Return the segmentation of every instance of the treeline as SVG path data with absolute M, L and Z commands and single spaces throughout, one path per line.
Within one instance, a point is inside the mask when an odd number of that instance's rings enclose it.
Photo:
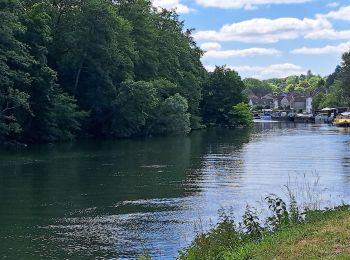
M 0 142 L 50 142 L 71 139 L 78 137 L 119 138 L 159 134 L 185 133 L 209 123 L 235 125 L 230 116 L 234 112 L 232 106 L 243 101 L 243 84 L 237 73 L 220 66 L 212 73 L 207 73 L 200 60 L 203 52 L 198 48 L 191 35 L 192 30 L 185 30 L 183 23 L 174 11 L 160 10 L 153 8 L 151 2 L 146 0 L 1 0 L 0 5 Z
M 337 66 L 334 72 L 326 78 L 326 83 L 321 91 L 315 96 L 314 101 L 314 105 L 316 109 L 327 107 L 350 107 L 350 51 L 342 54 L 342 60 L 341 64 Z
M 315 75 L 309 70 L 306 75 L 292 75 L 285 78 L 279 78 L 264 80 L 260 80 L 253 78 L 247 78 L 243 80 L 245 87 L 243 93 L 246 95 L 254 94 L 260 97 L 270 93 L 276 94 L 287 93 L 298 94 L 308 96 L 308 95 L 313 96 L 313 109 L 316 110 L 328 107 L 350 107 L 350 51 L 343 54 L 341 64 L 336 67 L 333 73 L 326 77 L 322 77 L 319 75 Z
M 245 94 L 253 93 L 258 96 L 261 97 L 267 94 L 272 93 L 277 95 L 283 93 L 293 93 L 303 95 L 313 95 L 319 91 L 322 90 L 326 82 L 326 78 L 324 78 L 319 75 L 315 75 L 309 70 L 306 75 L 293 75 L 283 78 L 277 78 L 265 80 L 260 80 L 252 78 L 248 78 L 243 80 L 246 87 Z

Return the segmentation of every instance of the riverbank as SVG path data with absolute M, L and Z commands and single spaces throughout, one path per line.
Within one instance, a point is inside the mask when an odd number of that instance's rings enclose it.
M 306 213 L 303 219 L 294 223 L 288 223 L 272 232 L 268 232 L 261 235 L 261 238 L 249 235 L 249 227 L 245 229 L 244 234 L 239 232 L 225 221 L 218 224 L 215 228 L 206 234 L 202 234 L 196 238 L 191 247 L 187 248 L 180 259 L 321 259 L 349 259 L 350 255 L 350 213 L 349 206 L 341 206 L 330 210 L 320 211 L 310 211 Z

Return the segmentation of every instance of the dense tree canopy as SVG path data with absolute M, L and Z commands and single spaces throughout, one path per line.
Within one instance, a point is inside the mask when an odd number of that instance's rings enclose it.
M 323 92 L 319 92 L 315 97 L 314 108 L 319 109 L 325 107 L 346 107 L 350 106 L 350 52 L 345 52 L 342 57 L 342 61 L 340 65 L 336 67 L 335 71 L 326 79 L 325 88 Z
M 348 99 L 346 101 L 347 103 L 350 98 L 350 51 L 345 53 L 344 53 L 342 57 L 342 61 L 340 69 L 339 81 L 340 87 L 341 88 L 343 93 L 344 93 L 344 98 Z
M 245 94 L 248 95 L 252 93 L 257 96 L 260 97 L 270 93 L 274 93 L 278 91 L 278 89 L 276 85 L 270 82 L 266 81 L 261 81 L 257 79 L 253 78 L 247 78 L 243 80 L 245 87 Z
M 116 1 L 104 0 L 7 0 L 0 3 L 0 142 L 17 141 L 34 142 L 72 139 L 79 135 L 101 137 L 127 137 L 158 134 L 187 133 L 192 129 L 202 127 L 202 115 L 207 118 L 219 115 L 218 123 L 223 122 L 225 113 L 234 105 L 242 100 L 243 85 L 235 72 L 226 71 L 224 79 L 211 74 L 210 83 L 207 83 L 208 74 L 200 60 L 203 53 L 197 46 L 192 37 L 192 30 L 185 28 L 175 11 L 154 9 L 150 0 L 120 0 Z M 205 113 L 212 113 L 208 105 L 213 102 L 226 112 L 208 116 Z M 227 90 L 224 95 L 219 91 L 209 95 L 207 91 L 211 84 Z M 205 104 L 206 112 L 201 111 L 201 104 Z
M 154 8 L 150 0 L 6 0 L 0 2 L 0 142 L 49 142 L 72 139 L 78 136 L 88 136 L 104 138 L 117 138 L 177 133 L 187 133 L 191 130 L 207 125 L 216 124 L 233 126 L 242 124 L 242 116 L 248 115 L 246 106 L 240 103 L 246 101 L 245 97 L 252 92 L 259 96 L 271 93 L 292 92 L 306 95 L 319 93 L 317 104 L 347 104 L 350 97 L 350 53 L 344 54 L 342 64 L 326 79 L 313 74 L 309 71 L 306 75 L 292 76 L 282 79 L 259 80 L 250 78 L 243 81 L 236 72 L 225 67 L 216 67 L 214 72 L 207 72 L 201 63 L 202 51 L 196 44 L 192 37 L 192 29 L 186 29 L 175 11 L 161 10 Z
M 229 114 L 233 106 L 239 103 L 243 100 L 243 96 L 242 92 L 244 89 L 244 84 L 237 72 L 234 71 L 225 67 L 216 67 L 214 72 L 210 73 L 207 81 L 203 86 L 203 100 L 202 107 L 203 115 L 205 122 L 213 124 L 222 124 L 226 125 L 230 124 L 229 121 Z

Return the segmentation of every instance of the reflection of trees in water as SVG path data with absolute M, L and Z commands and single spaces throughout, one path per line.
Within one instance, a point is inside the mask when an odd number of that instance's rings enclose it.
M 202 132 L 201 144 L 202 150 L 201 166 L 198 170 L 193 172 L 190 176 L 191 183 L 194 183 L 202 189 L 208 190 L 207 188 L 236 186 L 242 172 L 241 170 L 243 163 L 240 155 L 245 143 L 248 143 L 250 139 L 251 130 L 247 129 L 237 129 L 213 128 Z M 224 188 L 221 192 L 225 190 Z
M 12 226 L 16 224 L 19 228 L 16 237 L 24 237 L 30 234 L 37 239 L 37 243 L 27 245 L 21 240 L 14 240 L 12 244 L 22 244 L 22 247 L 18 246 L 18 253 L 28 251 L 29 246 L 40 250 L 44 249 L 54 254 L 70 243 L 76 246 L 89 246 L 92 242 L 103 241 L 110 245 L 122 240 L 108 236 L 117 234 L 125 238 L 128 231 L 132 237 L 136 238 L 140 229 L 155 228 L 149 223 L 162 219 L 161 212 L 172 211 L 175 216 L 181 212 L 183 205 L 181 199 L 201 191 L 202 187 L 200 183 L 208 154 L 217 153 L 230 153 L 240 149 L 244 143 L 249 142 L 249 132 L 245 130 L 231 130 L 216 128 L 191 133 L 188 137 L 178 136 L 158 138 L 110 141 L 95 141 L 72 144 L 38 145 L 18 153 L 0 155 L 14 165 L 0 165 L 0 171 L 7 170 L 6 174 L 1 176 L 0 193 L 4 199 L 0 212 L 11 212 L 15 215 L 11 218 L 0 215 L 0 223 Z M 147 214 L 157 211 L 158 217 L 148 220 L 141 216 L 136 222 L 133 213 Z M 56 227 L 38 230 L 38 226 L 51 226 L 54 219 L 59 221 Z M 44 242 L 37 237 L 46 239 L 50 236 L 55 243 Z M 9 229 L 2 229 L 3 236 L 14 232 Z M 130 218 L 122 221 L 118 216 L 123 216 L 130 213 Z M 181 234 L 180 230 L 175 231 L 175 226 L 172 233 Z M 52 237 L 57 232 L 62 235 Z M 165 222 L 170 220 L 163 215 Z M 179 198 L 177 202 L 171 198 Z
M 191 182 L 196 180 L 192 178 L 200 173 L 203 158 L 209 153 L 228 152 L 239 149 L 244 143 L 249 141 L 249 132 L 245 130 L 230 130 L 217 128 L 194 132 L 189 136 L 175 136 L 171 137 L 115 141 L 85 142 L 74 144 L 64 144 L 36 146 L 6 159 L 17 163 L 0 167 L 9 171 L 1 177 L 4 186 L 1 192 L 6 192 L 6 186 L 14 187 L 17 191 L 18 196 L 23 197 L 23 204 L 32 197 L 35 203 L 50 203 L 50 199 L 56 203 L 76 200 L 77 205 L 70 203 L 71 208 L 92 206 L 99 204 L 110 205 L 119 200 L 126 200 L 169 197 L 178 197 L 187 194 L 186 186 L 182 185 L 186 180 L 187 176 L 191 174 Z M 224 147 L 220 144 L 229 144 Z M 13 196 L 14 201 L 18 200 Z

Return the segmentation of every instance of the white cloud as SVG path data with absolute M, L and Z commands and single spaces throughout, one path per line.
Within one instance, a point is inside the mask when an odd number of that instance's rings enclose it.
M 218 31 L 211 30 L 209 31 L 199 31 L 193 35 L 198 40 L 227 41 L 234 41 L 260 43 L 274 43 L 281 40 L 294 39 L 322 30 L 328 29 L 332 29 L 332 24 L 324 18 L 311 19 L 307 18 L 301 19 L 286 17 L 275 19 L 259 18 L 253 19 L 231 24 L 225 25 Z
M 180 3 L 180 0 L 153 0 L 152 2 L 154 7 L 160 7 L 166 9 L 177 9 L 175 10 L 179 13 L 187 13 L 194 12 L 195 10 L 185 5 Z
M 304 47 L 292 50 L 291 52 L 293 53 L 300 54 L 319 55 L 320 54 L 341 54 L 345 52 L 350 50 L 350 41 L 348 42 L 342 43 L 338 45 L 328 45 L 323 47 L 317 48 Z
M 334 8 L 339 6 L 340 4 L 337 2 L 330 2 L 332 3 L 328 3 L 327 6 L 327 7 Z
M 350 39 L 350 30 L 336 31 L 333 29 L 324 29 L 322 30 L 311 32 L 306 35 L 305 34 L 305 38 L 310 39 L 328 39 L 332 40 L 345 39 Z
M 244 10 L 252 11 L 253 10 L 258 10 L 259 9 L 257 5 L 251 5 L 249 4 L 244 6 Z
M 211 65 L 204 65 L 205 69 L 209 72 L 213 72 L 215 70 L 215 66 Z
M 235 67 L 235 68 L 238 72 L 243 74 L 247 74 L 251 77 L 259 78 L 260 79 L 275 78 L 279 78 L 286 77 L 292 75 L 299 75 L 306 72 L 305 71 L 301 66 L 289 63 L 285 63 L 283 64 L 276 64 L 270 65 L 266 67 L 254 66 L 243 66 Z
M 326 14 L 318 14 L 317 17 L 324 18 L 332 19 L 337 20 L 341 20 L 350 21 L 350 6 L 345 6 L 336 11 L 332 11 Z
M 205 51 L 219 50 L 223 47 L 218 43 L 214 42 L 207 42 L 202 44 L 201 43 L 200 48 Z
M 227 50 L 211 50 L 207 51 L 204 55 L 204 58 L 223 58 L 242 57 L 254 56 L 269 55 L 279 55 L 282 53 L 276 49 L 272 48 L 247 48 L 247 49 Z
M 301 67 L 301 66 L 289 63 L 285 63 L 281 64 L 273 64 L 265 67 L 261 66 L 226 66 L 236 71 L 241 75 L 245 77 L 252 77 L 260 79 L 279 78 L 288 77 L 286 76 L 305 74 L 306 70 Z M 209 71 L 214 71 L 215 67 L 215 66 L 210 65 L 206 65 L 205 68 Z
M 299 4 L 312 1 L 313 0 L 196 0 L 197 4 L 198 4 L 204 7 L 214 7 L 226 9 L 239 9 L 243 8 L 249 10 L 251 10 L 257 8 L 257 6 L 261 5 L 282 4 Z
M 222 58 L 243 57 L 251 56 L 268 55 L 279 55 L 282 53 L 278 50 L 273 48 L 253 48 L 229 50 L 222 50 L 221 51 L 222 47 L 219 43 L 215 42 L 207 42 L 200 45 L 201 49 L 205 51 L 204 57 L 202 58 Z

